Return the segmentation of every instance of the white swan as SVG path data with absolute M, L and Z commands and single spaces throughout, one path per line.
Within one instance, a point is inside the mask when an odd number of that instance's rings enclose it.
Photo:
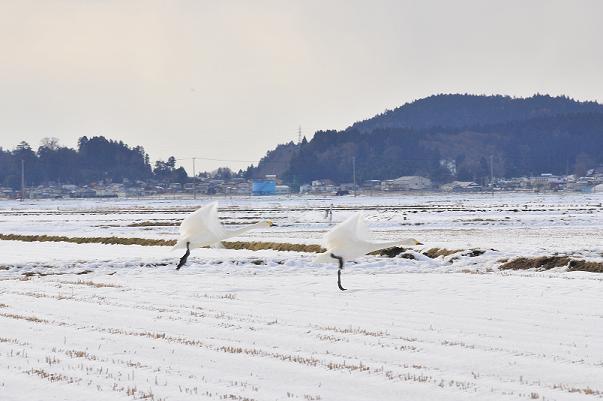
M 189 255 L 191 249 L 209 246 L 219 246 L 221 242 L 226 239 L 238 236 L 256 228 L 263 228 L 270 227 L 274 225 L 270 220 L 266 220 L 255 223 L 236 230 L 226 230 L 223 224 L 219 221 L 218 212 L 218 203 L 214 202 L 200 208 L 186 217 L 182 222 L 179 228 L 180 235 L 175 245 L 172 250 L 186 248 L 186 253 L 182 257 L 177 267 L 177 271 L 185 264 Z
M 315 263 L 331 263 L 335 261 L 339 262 L 338 279 L 338 286 L 341 290 L 345 290 L 341 284 L 341 272 L 345 262 L 375 251 L 396 246 L 412 246 L 421 245 L 423 244 L 412 238 L 390 242 L 384 242 L 378 243 L 369 241 L 370 232 L 363 217 L 362 213 L 357 213 L 334 227 L 324 235 L 323 246 L 327 251 L 318 255 L 314 260 Z

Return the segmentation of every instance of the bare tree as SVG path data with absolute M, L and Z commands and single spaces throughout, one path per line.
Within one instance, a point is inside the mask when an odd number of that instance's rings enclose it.
M 60 147 L 59 143 L 59 139 L 55 137 L 46 137 L 41 140 L 40 145 L 41 147 L 46 148 L 52 150 L 56 150 Z

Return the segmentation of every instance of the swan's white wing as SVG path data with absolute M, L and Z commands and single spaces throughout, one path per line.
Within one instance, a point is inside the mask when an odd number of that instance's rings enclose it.
M 210 248 L 217 249 L 225 249 L 225 247 L 223 243 L 221 242 L 216 242 L 212 244 L 211 243 Z
M 192 213 L 184 219 L 180 226 L 180 232 L 181 236 L 186 236 L 191 238 L 208 237 L 212 237 L 218 239 L 222 239 L 226 233 L 222 225 L 219 220 L 218 213 L 217 202 L 214 202 L 204 206 Z
M 361 241 L 368 241 L 370 238 L 370 231 L 362 213 L 358 213 L 358 218 L 355 227 L 356 238 Z
M 328 249 L 347 248 L 358 242 L 367 241 L 370 235 L 369 229 L 364 220 L 362 213 L 357 213 L 332 228 L 324 237 L 324 247 Z
M 207 224 L 208 217 L 212 214 L 210 210 L 215 208 L 215 202 L 204 206 L 196 210 L 184 218 L 180 225 L 179 230 L 181 234 L 189 234 L 198 230 L 203 227 Z

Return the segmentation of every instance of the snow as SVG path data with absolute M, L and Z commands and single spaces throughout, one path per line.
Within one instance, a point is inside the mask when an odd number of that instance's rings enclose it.
M 0 400 L 250 400 L 530 400 L 586 400 L 603 398 L 603 276 L 593 273 L 556 271 L 497 271 L 499 260 L 516 256 L 541 256 L 559 252 L 601 261 L 602 195 L 458 195 L 452 194 L 397 197 L 220 199 L 222 218 L 233 228 L 269 217 L 279 226 L 248 233 L 240 239 L 317 244 L 330 226 L 324 219 L 324 207 L 334 203 L 334 223 L 362 209 L 377 240 L 413 237 L 425 243 L 424 250 L 437 246 L 452 249 L 481 248 L 487 252 L 475 258 L 458 254 L 432 259 L 413 250 L 414 259 L 367 256 L 347 265 L 342 278 L 346 293 L 336 289 L 336 266 L 312 264 L 312 253 L 211 249 L 194 250 L 187 265 L 177 272 L 173 268 L 181 254 L 162 247 L 40 242 L 0 241 Z M 177 237 L 177 226 L 134 227 L 129 225 L 146 221 L 177 222 L 193 208 L 208 201 L 113 201 L 0 202 L 0 233 L 139 237 L 171 239 Z

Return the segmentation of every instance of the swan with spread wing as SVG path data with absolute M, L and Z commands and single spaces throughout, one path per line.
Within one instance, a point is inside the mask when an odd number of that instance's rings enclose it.
M 314 260 L 315 263 L 327 263 L 338 262 L 339 266 L 338 273 L 338 286 L 341 291 L 347 290 L 341 285 L 341 273 L 345 263 L 346 262 L 378 250 L 390 248 L 396 246 L 414 246 L 423 244 L 412 238 L 389 242 L 373 242 L 369 240 L 370 236 L 370 231 L 364 219 L 362 213 L 357 213 L 337 225 L 325 234 L 323 244 L 326 251 L 318 255 Z
M 180 234 L 176 244 L 172 249 L 186 249 L 185 253 L 181 258 L 177 267 L 178 271 L 186 262 L 192 249 L 210 246 L 221 246 L 221 241 L 240 235 L 257 228 L 267 228 L 274 225 L 270 220 L 266 220 L 255 223 L 236 230 L 226 230 L 224 226 L 220 221 L 218 215 L 218 203 L 214 202 L 200 208 L 186 217 L 182 222 L 179 228 Z

